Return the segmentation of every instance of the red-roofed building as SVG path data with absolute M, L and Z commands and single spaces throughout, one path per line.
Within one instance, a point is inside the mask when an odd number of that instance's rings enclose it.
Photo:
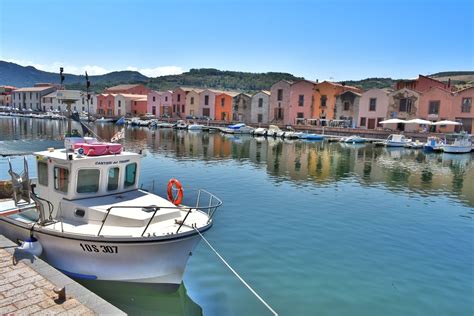
M 103 93 L 110 94 L 117 94 L 121 93 L 130 94 L 136 94 L 145 95 L 152 91 L 151 90 L 143 85 L 144 84 L 123 84 L 115 86 L 106 89 Z
M 423 92 L 433 87 L 438 87 L 447 90 L 451 90 L 450 84 L 442 82 L 426 76 L 419 75 L 418 79 L 408 80 L 401 80 L 396 83 L 395 90 L 400 90 L 405 88 L 419 92 Z

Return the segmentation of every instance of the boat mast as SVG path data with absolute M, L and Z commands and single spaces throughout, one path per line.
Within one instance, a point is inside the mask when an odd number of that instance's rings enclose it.
M 86 70 L 85 74 L 86 82 L 86 87 L 87 105 L 87 121 L 90 122 L 90 110 L 89 106 L 90 96 L 89 91 L 90 83 L 88 75 Z

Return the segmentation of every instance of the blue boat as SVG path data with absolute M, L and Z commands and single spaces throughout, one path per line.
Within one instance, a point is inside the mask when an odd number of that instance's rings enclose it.
M 124 125 L 125 123 L 125 117 L 121 117 L 118 121 L 117 119 L 116 125 Z
M 323 140 L 324 138 L 324 136 L 323 135 L 308 133 L 302 133 L 299 137 L 300 139 L 313 140 Z

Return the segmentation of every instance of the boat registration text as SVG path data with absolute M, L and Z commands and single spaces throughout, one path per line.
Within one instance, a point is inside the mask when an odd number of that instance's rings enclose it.
M 113 246 L 97 245 L 93 245 L 80 243 L 80 245 L 83 251 L 88 252 L 95 252 L 110 253 L 114 254 L 118 253 L 118 246 Z

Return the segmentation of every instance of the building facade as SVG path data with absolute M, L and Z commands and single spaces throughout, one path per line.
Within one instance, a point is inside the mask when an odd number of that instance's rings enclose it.
M 215 101 L 215 115 L 214 119 L 217 120 L 228 122 L 230 122 L 232 119 L 233 96 L 228 93 L 223 92 L 221 93 L 216 94 Z
M 192 117 L 196 117 L 201 116 L 200 111 L 200 93 L 204 90 L 200 89 L 194 89 L 190 91 L 189 91 L 186 98 L 185 113 L 186 116 Z
M 419 106 L 417 116 L 419 118 L 435 122 L 442 120 L 447 120 L 452 119 L 451 112 L 452 107 L 453 97 L 451 92 L 445 89 L 434 86 L 425 91 L 420 94 Z M 432 126 L 433 132 L 437 127 L 437 131 L 441 132 L 445 132 L 454 131 L 454 126 Z
M 186 115 L 186 100 L 187 94 L 193 89 L 188 88 L 178 87 L 173 90 L 172 99 L 172 105 L 173 103 L 172 111 L 172 115 L 176 117 L 184 118 Z
M 158 117 L 162 114 L 160 114 L 161 104 L 161 96 L 160 92 L 152 90 L 147 96 L 147 113 L 149 113 L 156 117 Z
M 270 92 L 270 116 L 269 118 L 270 122 L 281 123 L 289 123 L 289 109 L 291 88 L 292 82 L 284 80 L 282 80 L 272 85 Z
M 270 91 L 261 90 L 263 91 L 258 92 L 252 96 L 251 101 L 251 117 L 250 122 L 254 124 L 260 123 L 265 124 L 269 124 L 270 101 Z
M 44 111 L 42 102 L 42 98 L 48 94 L 59 89 L 58 85 L 46 85 L 40 84 L 33 87 L 30 87 L 17 89 L 12 92 L 12 101 L 13 107 L 22 110 Z
M 348 90 L 336 96 L 335 112 L 334 115 L 336 120 L 340 120 L 347 121 L 350 127 L 354 128 L 358 127 L 359 119 L 359 112 L 360 100 L 361 94 L 353 91 Z
M 363 92 L 359 88 L 342 84 L 325 81 L 315 84 L 314 95 L 314 104 L 313 109 L 312 118 L 326 119 L 335 119 L 335 110 L 336 100 L 337 96 L 341 94 L 346 91 L 352 91 L 360 94 Z
M 387 117 L 389 98 L 388 96 L 391 91 L 386 89 L 371 89 L 366 91 L 361 95 L 359 103 L 359 110 L 357 127 L 370 129 L 383 128 L 378 122 L 385 120 Z
M 450 83 L 444 83 L 426 76 L 420 75 L 417 79 L 409 80 L 398 80 L 395 86 L 396 91 L 405 88 L 419 92 L 424 92 L 431 88 L 436 87 L 441 88 L 447 90 L 451 90 Z
M 166 117 L 168 118 L 172 116 L 172 99 L 173 95 L 172 91 L 168 90 L 165 91 L 161 92 L 159 92 L 161 95 L 161 104 L 160 113 L 162 117 Z
M 419 104 L 420 94 L 416 91 L 405 88 L 395 91 L 389 94 L 389 100 L 387 114 L 387 118 L 397 118 L 405 120 L 409 120 L 417 118 L 419 110 Z M 399 124 L 396 126 L 393 124 L 389 124 L 385 126 L 392 129 L 406 130 L 409 131 L 414 131 L 418 128 L 416 124 Z
M 77 91 L 77 95 L 79 99 L 75 102 L 71 104 L 71 111 L 75 111 L 79 113 L 88 113 L 91 115 L 96 115 L 97 96 L 93 93 L 89 93 L 89 101 L 86 92 Z M 66 104 L 62 103 L 62 101 L 57 98 L 57 90 L 42 97 L 42 111 L 47 112 L 56 112 L 67 113 L 68 109 Z
M 200 98 L 199 103 L 200 109 L 198 117 L 213 119 L 215 119 L 215 104 L 216 94 L 218 93 L 222 93 L 221 91 L 206 89 L 200 93 Z
M 470 87 L 456 92 L 453 95 L 452 105 L 451 118 L 462 123 L 462 126 L 457 126 L 456 129 L 457 131 L 462 130 L 466 131 L 472 134 L 474 131 L 473 127 L 474 123 L 474 112 L 473 108 L 474 92 L 474 87 Z
M 251 119 L 251 96 L 248 94 L 242 93 L 238 93 L 233 97 L 232 116 L 232 120 L 242 122 L 249 123 Z
M 307 80 L 301 80 L 294 83 L 290 86 L 290 95 L 288 112 L 288 118 L 284 122 L 287 124 L 305 124 L 306 120 L 312 117 L 312 111 L 314 104 L 314 99 L 313 95 L 315 86 L 315 82 Z

